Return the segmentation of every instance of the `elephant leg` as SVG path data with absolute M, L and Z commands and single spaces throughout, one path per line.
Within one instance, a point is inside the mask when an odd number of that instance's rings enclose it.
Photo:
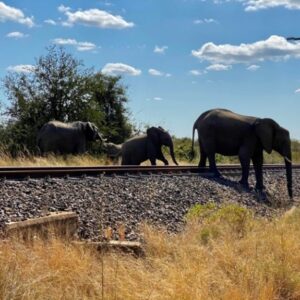
M 199 165 L 198 163 L 199 168 L 203 168 L 206 167 L 207 155 L 203 149 L 201 147 L 200 149 L 200 160 Z
M 84 153 L 82 145 L 76 144 L 78 145 L 74 145 L 72 152 L 73 155 L 79 154 L 83 154 Z
M 199 139 L 200 155 L 200 161 L 198 165 L 200 167 L 205 167 L 207 158 L 208 158 L 209 162 L 209 168 L 212 173 L 217 177 L 222 177 L 221 173 L 218 170 L 216 165 L 215 156 L 215 141 L 213 140 L 206 140 L 205 144 L 204 142 L 203 144 Z
M 263 174 L 262 170 L 263 160 L 263 153 L 261 150 L 257 151 L 252 158 L 252 159 L 255 171 L 256 181 L 256 189 L 260 191 L 263 190 L 264 186 L 263 185 Z
M 168 165 L 169 164 L 168 161 L 164 156 L 161 150 L 162 149 L 160 149 L 157 154 L 157 159 L 162 161 L 165 165 Z
M 128 155 L 124 155 L 122 156 L 121 165 L 131 165 L 132 164 L 130 158 L 129 159 Z
M 238 182 L 241 184 L 246 188 L 249 188 L 248 179 L 249 175 L 250 161 L 250 157 L 248 153 L 248 150 L 242 147 L 239 152 L 239 159 L 241 164 L 242 170 L 242 177 L 240 181 Z
M 207 155 L 203 153 L 203 155 L 201 152 L 201 156 L 200 161 L 198 165 L 199 168 L 205 168 L 206 166 Z
M 208 155 L 209 165 L 210 170 L 213 174 L 214 172 L 215 177 L 222 177 L 221 173 L 218 171 L 215 160 L 215 153 L 212 153 Z
M 156 165 L 156 158 L 151 157 L 150 159 L 149 157 L 151 164 L 152 165 Z
M 206 151 L 205 153 L 204 148 L 199 138 L 199 142 L 200 156 L 200 160 L 198 166 L 200 168 L 204 168 L 206 166 L 207 156 Z
M 151 140 L 149 140 L 147 144 L 147 156 L 151 163 L 151 165 L 156 165 L 156 157 L 157 159 L 159 155 L 159 151 L 160 149 L 153 144 Z

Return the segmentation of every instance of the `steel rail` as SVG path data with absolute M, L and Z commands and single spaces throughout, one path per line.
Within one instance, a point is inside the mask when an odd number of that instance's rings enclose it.
M 65 177 L 69 176 L 71 177 L 90 176 L 115 175 L 154 174 L 170 174 L 168 175 L 177 174 L 194 174 L 199 173 L 203 174 L 210 173 L 209 168 L 199 168 L 198 166 L 190 165 L 184 165 L 182 166 L 87 166 L 83 167 L 75 166 L 53 167 L 0 167 L 0 179 L 16 179 L 33 178 L 56 177 Z M 233 164 L 231 165 L 219 165 L 218 167 L 221 172 L 241 172 L 241 166 L 238 164 Z M 283 170 L 286 166 L 279 164 L 267 164 L 263 166 L 263 170 L 276 171 Z M 300 170 L 300 165 L 298 164 L 292 166 L 294 170 Z M 253 170 L 252 165 L 251 168 Z

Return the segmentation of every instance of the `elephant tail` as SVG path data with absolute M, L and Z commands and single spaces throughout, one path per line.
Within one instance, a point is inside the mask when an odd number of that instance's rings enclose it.
M 189 154 L 189 159 L 190 161 L 194 159 L 195 155 L 194 144 L 194 137 L 196 126 L 196 122 L 193 127 L 192 136 L 192 145 L 191 150 Z

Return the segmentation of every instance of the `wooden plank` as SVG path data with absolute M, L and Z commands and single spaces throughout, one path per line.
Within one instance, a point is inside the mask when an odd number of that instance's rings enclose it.
M 74 212 L 58 212 L 54 213 L 51 213 L 47 216 L 30 219 L 24 221 L 14 222 L 7 223 L 5 227 L 5 237 L 14 237 L 21 238 L 27 240 L 38 238 L 46 239 L 52 237 L 61 237 L 70 239 L 75 237 L 78 227 L 78 215 Z
M 102 242 L 81 241 L 74 241 L 73 244 L 76 245 L 93 248 L 99 251 L 105 251 L 103 252 L 114 251 L 119 251 L 127 253 L 131 253 L 139 257 L 145 256 L 144 255 L 144 251 L 141 242 L 126 241 L 110 240 L 112 241 Z

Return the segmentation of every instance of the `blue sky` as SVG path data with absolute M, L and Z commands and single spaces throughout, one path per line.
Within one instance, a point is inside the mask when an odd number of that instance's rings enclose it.
M 92 67 L 105 73 L 123 75 L 123 83 L 128 87 L 129 105 L 132 119 L 138 124 L 161 125 L 177 136 L 191 136 L 192 126 L 197 117 L 206 110 L 217 107 L 230 109 L 239 113 L 261 117 L 271 117 L 290 131 L 292 138 L 300 139 L 300 43 L 286 41 L 285 37 L 300 36 L 300 0 L 167 0 L 63 1 L 36 1 L 32 0 L 14 1 L 0 1 L 0 77 L 2 78 L 9 72 L 30 72 L 30 66 L 34 64 L 36 58 L 45 53 L 45 48 L 53 43 L 65 46 L 66 50 L 84 62 L 87 67 Z M 0 90 L 0 97 L 5 97 Z

